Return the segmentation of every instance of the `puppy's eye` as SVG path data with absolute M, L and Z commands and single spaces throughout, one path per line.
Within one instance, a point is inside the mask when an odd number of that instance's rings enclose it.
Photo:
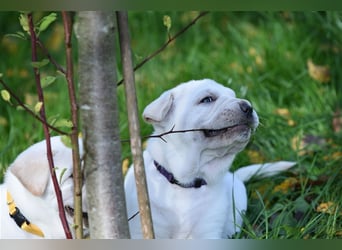
M 216 101 L 215 100 L 215 98 L 211 96 L 208 96 L 204 98 L 199 102 L 202 103 L 208 103 Z

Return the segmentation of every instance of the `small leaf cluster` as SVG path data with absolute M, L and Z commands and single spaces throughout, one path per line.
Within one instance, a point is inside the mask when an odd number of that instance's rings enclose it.
M 19 22 L 21 26 L 23 31 L 19 31 L 15 33 L 6 35 L 9 36 L 15 37 L 26 40 L 30 35 L 30 32 L 28 22 L 28 15 L 27 17 L 28 12 L 22 12 L 19 17 Z M 57 19 L 57 14 L 53 12 L 43 17 L 35 23 L 35 31 L 38 37 L 44 31 Z

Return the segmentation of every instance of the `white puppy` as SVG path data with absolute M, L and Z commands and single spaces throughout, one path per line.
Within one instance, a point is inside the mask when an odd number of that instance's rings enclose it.
M 143 115 L 146 121 L 153 124 L 155 136 L 172 130 L 173 132 L 158 138 L 150 138 L 144 154 L 144 160 L 154 229 L 156 238 L 227 238 L 239 231 L 242 225 L 242 215 L 247 207 L 247 198 L 244 182 L 254 175 L 272 175 L 293 166 L 293 162 L 278 162 L 274 164 L 256 165 L 243 168 L 234 173 L 228 171 L 235 157 L 248 143 L 251 135 L 258 125 L 258 116 L 248 101 L 236 98 L 234 91 L 219 84 L 212 80 L 206 79 L 184 83 L 164 93 L 160 97 L 145 108 Z M 142 238 L 138 205 L 133 168 L 130 168 L 125 178 L 125 186 L 128 216 L 133 216 L 129 221 L 131 236 L 135 238 Z M 174 131 L 194 130 L 190 132 L 173 133 Z
M 21 153 L 10 166 L 5 175 L 4 183 L 0 187 L 0 238 L 65 238 L 65 234 L 60 220 L 56 196 L 50 175 L 49 167 L 47 157 L 45 140 L 33 145 Z M 51 137 L 51 144 L 56 174 L 62 194 L 65 208 L 67 212 L 67 219 L 72 232 L 73 216 L 73 203 L 72 154 L 71 149 L 65 146 L 61 140 L 61 137 Z M 15 207 L 21 212 L 12 217 L 9 214 L 15 214 Z M 22 225 L 27 228 L 28 232 L 19 227 Z M 85 224 L 87 223 L 86 213 L 84 213 Z M 82 152 L 82 143 L 80 143 L 80 152 Z M 86 211 L 86 205 L 84 201 L 84 210 Z M 18 226 L 15 220 L 18 222 Z

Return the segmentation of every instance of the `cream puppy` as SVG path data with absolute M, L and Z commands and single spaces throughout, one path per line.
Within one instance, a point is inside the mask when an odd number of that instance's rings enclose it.
M 0 187 L 0 238 L 27 238 L 65 238 L 65 234 L 60 220 L 56 196 L 51 179 L 47 157 L 45 140 L 31 146 L 20 154 L 9 167 L 5 175 L 4 183 Z M 73 203 L 72 154 L 71 149 L 65 146 L 61 140 L 61 137 L 52 137 L 51 142 L 52 152 L 57 176 L 62 194 L 68 220 L 71 230 L 73 222 Z M 28 228 L 28 233 L 16 224 Z M 14 215 L 16 207 L 17 211 L 21 211 L 11 218 L 10 214 Z M 87 214 L 84 213 L 85 225 L 87 222 Z M 82 143 L 80 143 L 80 151 L 82 155 Z M 83 209 L 87 210 L 85 201 Z
M 149 139 L 144 155 L 144 160 L 154 229 L 156 238 L 227 238 L 239 231 L 242 225 L 242 216 L 247 207 L 247 198 L 244 182 L 254 175 L 273 175 L 294 165 L 294 162 L 278 162 L 273 164 L 255 165 L 243 168 L 234 173 L 228 171 L 237 153 L 243 150 L 259 123 L 257 114 L 248 101 L 236 97 L 234 91 L 221 85 L 210 79 L 188 81 L 166 92 L 146 107 L 143 114 L 144 119 L 154 127 L 154 136 L 170 131 L 176 131 L 193 130 L 189 132 L 171 133 L 159 138 L 153 138 Z M 125 179 L 125 187 L 128 215 L 132 217 L 129 222 L 130 230 L 132 238 L 142 238 L 135 183 L 134 172 L 130 167 Z

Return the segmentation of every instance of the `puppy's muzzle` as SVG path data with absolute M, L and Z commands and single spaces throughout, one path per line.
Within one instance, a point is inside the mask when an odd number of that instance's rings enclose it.
M 257 124 L 258 123 L 253 115 L 253 108 L 249 102 L 242 100 L 238 103 L 241 112 L 239 116 L 241 117 L 233 124 L 229 126 L 223 128 L 217 129 L 207 129 L 203 130 L 205 137 L 214 137 L 228 133 L 242 132 L 243 131 L 249 130 L 253 130 L 256 128 Z
M 251 117 L 253 112 L 253 108 L 248 102 L 244 101 L 240 101 L 239 104 L 239 106 L 242 112 L 245 113 L 246 117 L 249 118 Z

